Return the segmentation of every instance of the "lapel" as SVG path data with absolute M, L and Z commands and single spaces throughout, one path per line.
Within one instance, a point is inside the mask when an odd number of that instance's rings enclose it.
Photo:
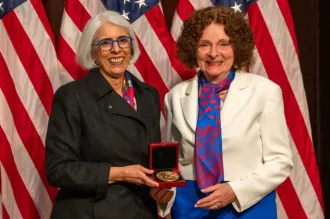
M 251 77 L 247 77 L 249 73 L 245 73 L 237 71 L 234 79 L 229 89 L 221 111 L 221 125 L 223 129 L 235 116 L 244 106 L 246 102 L 249 98 L 250 97 L 251 89 L 247 89 L 250 85 L 251 81 Z
M 144 122 L 148 129 L 151 129 L 155 118 L 159 116 L 160 110 L 160 109 L 156 107 L 157 103 L 159 107 L 159 105 L 154 98 L 154 97 L 151 93 L 150 87 L 147 84 L 143 83 L 133 75 L 131 73 L 131 77 L 134 85 L 135 91 L 135 95 L 137 103 L 137 113 L 140 120 Z
M 221 110 L 221 123 L 222 127 L 229 123 L 235 115 L 244 105 L 247 100 L 248 100 L 249 94 L 245 89 L 250 85 L 250 80 L 247 74 L 237 71 L 234 79 L 228 91 L 226 99 L 224 104 Z M 180 98 L 180 102 L 184 117 L 191 130 L 195 132 L 198 116 L 198 75 L 196 75 L 188 84 L 185 92 L 185 96 Z
M 148 90 L 148 86 L 141 82 L 135 77 L 131 73 L 131 77 L 134 85 L 135 93 L 137 104 L 137 112 L 119 95 L 114 91 L 106 79 L 101 74 L 98 69 L 92 69 L 87 76 L 87 82 L 88 86 L 92 93 L 99 103 L 101 108 L 103 108 L 107 113 L 114 114 L 133 118 L 140 121 L 143 125 L 149 128 L 150 126 L 150 117 L 155 116 L 151 114 L 154 110 L 149 109 L 154 106 L 152 98 L 147 98 Z
M 194 78 L 189 81 L 185 92 L 185 96 L 180 98 L 180 102 L 184 117 L 189 126 L 192 131 L 195 131 L 197 123 L 198 105 L 198 74 L 196 74 Z

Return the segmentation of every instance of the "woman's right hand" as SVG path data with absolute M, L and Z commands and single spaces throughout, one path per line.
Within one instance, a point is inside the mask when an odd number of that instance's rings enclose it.
M 110 168 L 109 179 L 109 183 L 117 182 L 120 181 L 124 181 L 140 185 L 146 185 L 150 187 L 159 187 L 158 183 L 154 181 L 147 176 L 147 174 L 152 174 L 153 172 L 154 171 L 143 167 L 140 165 L 128 165 L 130 166 L 118 167 L 112 167 Z

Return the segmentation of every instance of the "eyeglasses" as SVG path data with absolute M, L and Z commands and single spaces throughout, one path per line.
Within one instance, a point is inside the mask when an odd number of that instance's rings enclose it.
M 123 36 L 116 39 L 117 40 L 107 39 L 103 39 L 96 43 L 97 44 L 91 44 L 94 46 L 98 46 L 101 52 L 102 51 L 108 51 L 112 49 L 115 42 L 117 42 L 117 45 L 122 49 L 127 48 L 131 46 L 133 41 L 133 38 L 129 36 Z
M 216 42 L 216 46 L 217 50 L 222 50 L 227 49 L 230 45 L 231 47 L 231 43 L 227 41 L 221 41 L 217 43 Z M 198 48 L 205 51 L 209 51 L 212 48 L 213 44 L 209 42 L 203 42 L 198 44 Z

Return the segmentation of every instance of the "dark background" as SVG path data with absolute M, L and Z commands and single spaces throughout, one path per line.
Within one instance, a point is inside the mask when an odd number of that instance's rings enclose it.
M 327 23 L 330 21 L 330 5 L 328 0 L 289 0 L 295 26 L 296 33 L 298 41 L 300 61 L 309 108 L 312 130 L 314 146 L 320 173 L 323 192 L 323 196 L 325 204 L 326 218 L 330 218 L 330 213 L 326 212 L 330 209 L 330 185 L 330 170 L 326 171 L 330 165 L 330 159 L 326 156 L 330 156 L 330 134 L 326 125 L 330 123 L 330 101 L 327 100 L 330 93 L 330 72 L 328 72 L 328 64 L 330 61 L 329 46 L 330 34 L 330 24 Z M 59 32 L 63 10 L 65 0 L 43 0 L 55 37 L 56 39 Z M 177 4 L 177 0 L 161 0 L 168 28 L 170 27 L 174 12 Z

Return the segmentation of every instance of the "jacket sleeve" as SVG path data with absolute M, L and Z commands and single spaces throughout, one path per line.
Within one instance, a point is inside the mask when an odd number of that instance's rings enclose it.
M 240 178 L 240 179 L 229 182 L 229 184 L 235 193 L 237 198 L 233 205 L 238 212 L 241 212 L 247 209 L 256 203 L 269 193 L 277 188 L 289 175 L 293 166 L 291 150 L 290 148 L 289 133 L 284 114 L 284 109 L 281 90 L 277 85 L 269 93 L 266 105 L 258 121 L 263 150 L 263 158 L 262 156 L 263 164 L 258 169 Z
M 166 121 L 166 141 L 174 141 L 174 139 L 171 135 L 172 119 L 172 109 L 170 104 L 168 100 L 169 96 L 170 95 L 166 94 L 164 100 L 165 109 Z M 174 192 L 174 194 L 172 198 L 168 203 L 166 208 L 164 209 L 160 208 L 159 204 L 158 206 L 158 215 L 162 217 L 165 217 L 169 215 L 175 199 L 176 193 L 176 188 L 174 187 L 170 190 Z
M 96 163 L 84 161 L 81 158 L 81 139 L 82 131 L 81 126 L 83 125 L 80 116 L 81 116 L 73 90 L 70 89 L 74 87 L 64 85 L 55 93 L 52 105 L 52 111 L 50 116 L 46 138 L 46 172 L 48 181 L 50 185 L 64 189 L 68 189 L 91 194 L 95 196 L 96 199 L 100 199 L 105 196 L 107 189 L 109 176 L 109 172 L 111 165 L 107 163 Z

